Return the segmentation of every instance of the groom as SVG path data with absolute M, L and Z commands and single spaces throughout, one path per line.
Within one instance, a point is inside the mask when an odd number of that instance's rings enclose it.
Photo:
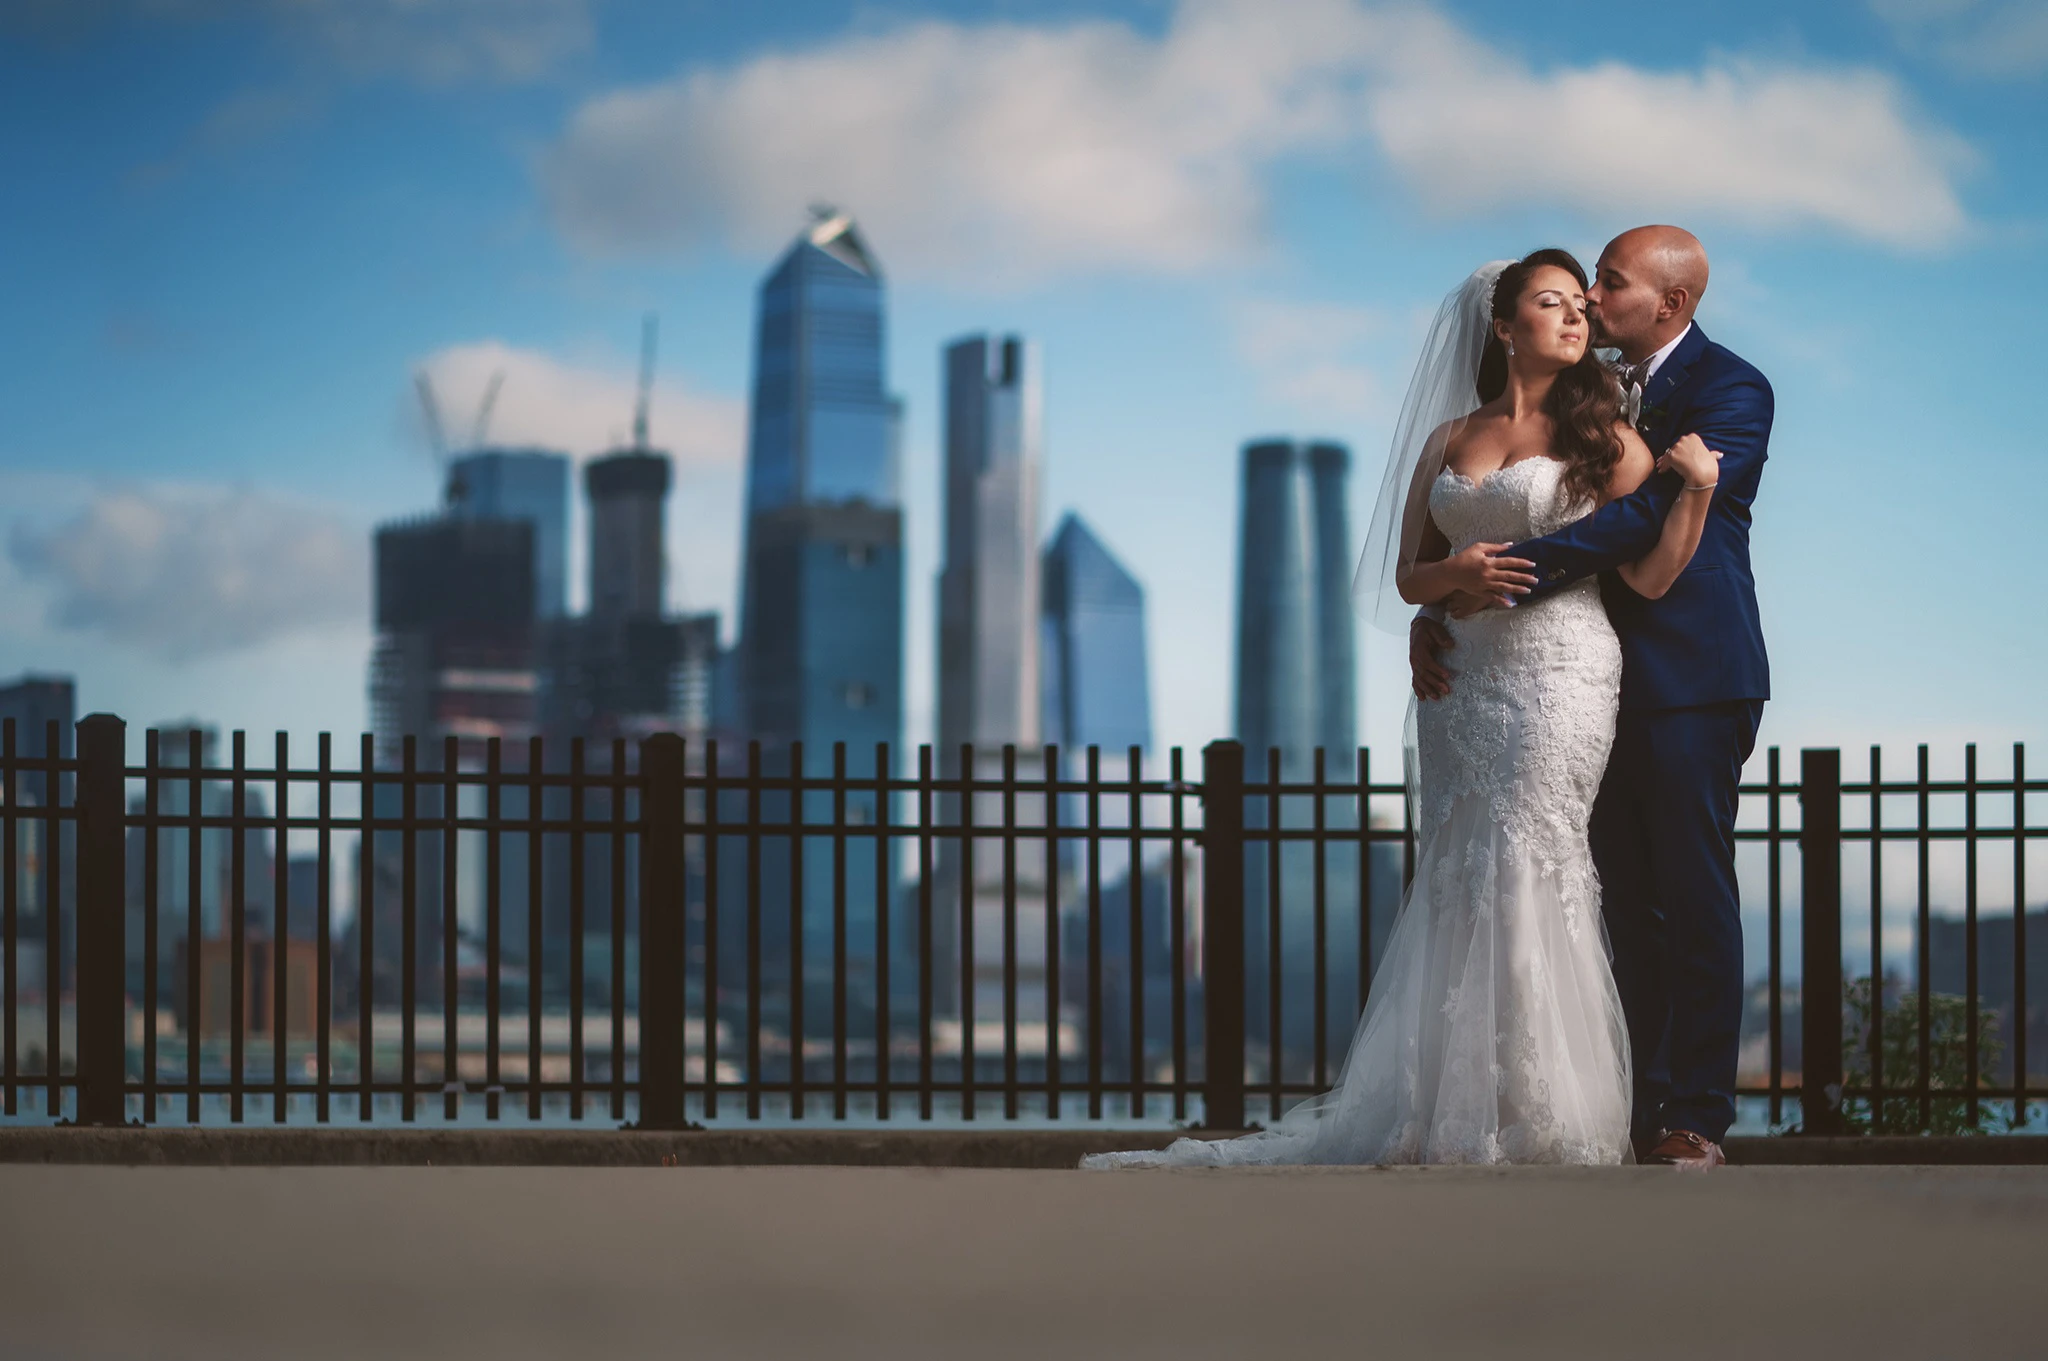
M 1753 747 L 1769 685 L 1749 553 L 1749 529 L 1773 420 L 1773 390 L 1759 371 L 1709 338 L 1692 320 L 1708 279 L 1707 254 L 1691 232 L 1653 225 L 1625 232 L 1606 247 L 1587 297 L 1596 343 L 1621 350 L 1619 376 L 1631 419 L 1652 451 L 1663 452 L 1685 434 L 1696 434 L 1722 455 L 1719 483 L 1697 553 L 1667 595 L 1654 601 L 1635 594 L 1612 570 L 1651 551 L 1680 488 L 1676 474 L 1655 473 L 1638 491 L 1549 536 L 1509 547 L 1503 555 L 1532 561 L 1538 584 L 1521 604 L 1596 572 L 1625 661 L 1617 733 L 1589 831 L 1634 1061 L 1633 1137 L 1640 1160 L 1710 1168 L 1724 1161 L 1719 1143 L 1733 1120 L 1743 963 L 1733 836 L 1740 772 Z M 1452 644 L 1440 622 L 1418 617 L 1410 631 L 1415 692 L 1424 701 L 1448 693 L 1452 677 L 1438 656 Z M 1495 602 L 1469 598 L 1452 606 L 1460 616 Z

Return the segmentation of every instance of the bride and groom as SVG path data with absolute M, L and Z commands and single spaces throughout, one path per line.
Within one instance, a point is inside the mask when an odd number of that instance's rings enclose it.
M 1740 771 L 1752 748 L 1769 683 L 1747 541 L 1774 411 L 1768 381 L 1692 322 L 1709 270 L 1701 243 L 1678 227 L 1642 227 L 1608 244 L 1590 281 L 1570 254 L 1552 249 L 1482 267 L 1445 301 L 1427 339 L 1400 419 L 1355 589 L 1380 623 L 1409 628 L 1414 690 L 1417 867 L 1336 1087 L 1253 1135 L 1087 1158 L 1083 1166 L 1523 1162 L 1717 1164 L 1734 1111 L 1742 958 L 1733 837 Z

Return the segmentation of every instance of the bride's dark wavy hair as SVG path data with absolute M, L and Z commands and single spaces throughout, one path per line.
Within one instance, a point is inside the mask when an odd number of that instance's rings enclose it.
M 1541 408 L 1553 423 L 1553 453 L 1567 465 L 1563 482 L 1569 491 L 1596 501 L 1608 485 L 1624 450 L 1614 427 L 1621 404 L 1617 380 L 1589 345 L 1580 360 L 1559 373 Z M 1579 262 L 1566 250 L 1545 247 L 1502 270 L 1492 294 L 1491 316 L 1497 321 L 1512 320 L 1532 273 L 1543 267 L 1557 267 L 1573 276 L 1583 291 L 1589 280 Z M 1503 341 L 1489 329 L 1477 380 L 1477 395 L 1482 403 L 1491 402 L 1506 390 L 1509 362 Z

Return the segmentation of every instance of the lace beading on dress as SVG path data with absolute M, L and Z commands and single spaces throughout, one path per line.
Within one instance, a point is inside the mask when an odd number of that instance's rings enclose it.
M 1621 672 L 1620 648 L 1592 579 L 1520 607 L 1453 622 L 1452 693 L 1417 710 L 1419 791 L 1417 876 L 1389 941 L 1336 1088 L 1291 1110 L 1273 1129 L 1226 1141 L 1178 1140 L 1166 1151 L 1098 1155 L 1083 1166 L 1405 1162 L 1621 1162 L 1629 1158 L 1630 1060 L 1598 910 L 1599 890 L 1586 831 L 1613 737 Z M 1588 511 L 1565 493 L 1560 462 L 1532 457 L 1475 482 L 1446 470 L 1430 491 L 1431 514 L 1456 548 L 1480 541 L 1514 542 L 1552 532 Z

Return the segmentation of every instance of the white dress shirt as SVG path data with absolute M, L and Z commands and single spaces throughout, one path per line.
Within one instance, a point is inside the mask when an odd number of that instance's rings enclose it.
M 1644 362 L 1646 366 L 1644 377 L 1645 384 L 1651 379 L 1675 350 L 1693 330 L 1693 324 L 1689 321 L 1687 327 L 1675 338 L 1655 352 Z

